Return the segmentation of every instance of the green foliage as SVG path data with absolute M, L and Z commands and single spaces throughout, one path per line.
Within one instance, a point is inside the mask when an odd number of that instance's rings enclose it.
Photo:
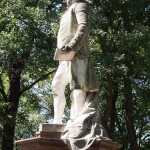
M 150 116 L 149 118 L 150 110 L 149 98 L 150 92 L 150 64 L 149 60 L 150 56 L 150 33 L 149 14 L 150 8 L 148 0 L 141 1 L 129 0 L 112 1 L 104 0 L 95 0 L 89 1 L 93 11 L 92 30 L 91 29 L 90 44 L 100 86 L 100 110 L 102 118 L 105 114 L 108 98 L 111 90 L 118 93 L 117 100 L 115 103 L 115 121 L 110 114 L 107 124 L 107 129 L 111 139 L 122 144 L 124 149 L 130 149 L 129 146 L 128 132 L 125 111 L 125 95 L 124 78 L 130 79 L 131 83 L 131 87 L 133 110 L 134 126 L 136 133 L 138 146 L 141 150 L 150 149 L 149 140 L 150 142 Z M 56 47 L 56 38 L 61 14 L 65 9 L 65 5 L 63 1 L 55 0 L 1 0 L 0 7 L 0 93 L 0 141 L 1 139 L 3 124 L 8 121 L 9 116 L 5 116 L 6 107 L 7 108 L 11 107 L 12 103 L 8 102 L 10 91 L 10 73 L 14 71 L 17 74 L 21 73 L 21 77 L 20 82 L 22 94 L 20 98 L 16 123 L 15 140 L 27 138 L 34 136 L 39 124 L 45 122 L 51 122 L 53 117 L 53 103 L 50 85 L 54 74 L 50 74 L 48 78 L 44 75 L 55 70 L 57 64 L 53 60 L 54 51 Z M 64 121 L 68 120 L 70 104 L 70 100 L 69 97 L 70 93 L 67 87 L 66 93 L 67 99 L 67 107 L 65 114 Z M 112 80 L 112 87 L 108 80 L 108 76 L 111 76 Z M 116 122 L 115 125 L 112 129 L 112 121 Z M 34 82 L 38 84 L 31 86 Z
M 124 149 L 129 149 L 129 141 L 128 137 L 126 120 L 124 98 L 125 100 L 124 93 L 125 89 L 123 80 L 127 77 L 131 80 L 131 90 L 132 95 L 133 111 L 134 125 L 136 132 L 138 144 L 141 149 L 149 149 L 149 144 L 147 144 L 150 139 L 149 123 L 150 119 L 148 114 L 150 110 L 149 109 L 149 88 L 149 84 L 150 74 L 149 76 L 150 64 L 149 60 L 150 56 L 150 40 L 149 14 L 149 5 L 148 1 L 139 1 L 137 2 L 133 0 L 123 1 L 125 0 L 119 1 L 101 1 L 94 0 L 94 6 L 91 2 L 91 6 L 93 7 L 93 16 L 91 38 L 91 45 L 93 52 L 96 67 L 101 89 L 100 94 L 100 102 L 101 116 L 103 117 L 106 106 L 108 100 L 110 85 L 108 81 L 108 75 L 111 75 L 112 79 L 112 93 L 116 91 L 118 92 L 117 102 L 115 104 L 116 110 L 115 123 L 115 127 L 113 130 L 111 127 L 111 118 L 107 123 L 108 129 L 111 139 L 118 142 L 123 144 Z
M 0 64 L 0 116 L 0 135 L 2 135 L 3 125 L 6 123 L 12 124 L 10 120 L 11 115 L 6 115 L 9 108 L 13 107 L 17 107 L 15 103 L 10 102 L 10 96 L 12 84 L 15 81 L 16 77 L 20 76 L 20 88 L 16 95 L 19 93 L 20 100 L 20 104 L 18 110 L 18 116 L 16 121 L 17 125 L 16 130 L 16 136 L 21 138 L 25 138 L 32 135 L 35 130 L 40 122 L 44 122 L 49 119 L 45 115 L 41 115 L 42 110 L 45 106 L 40 105 L 41 98 L 37 96 L 39 92 L 36 93 L 32 92 L 23 93 L 27 91 L 40 81 L 46 79 L 48 75 L 55 70 L 56 63 L 53 60 L 53 54 L 56 47 L 56 29 L 58 25 L 58 22 L 53 20 L 59 20 L 59 12 L 63 8 L 59 8 L 60 2 L 56 1 L 36 0 L 31 1 L 21 0 L 7 0 L 9 1 L 2 0 L 0 4 Z M 47 108 L 51 110 L 51 107 Z M 60 5 L 64 5 L 63 3 Z M 51 114 L 48 116 L 52 116 Z

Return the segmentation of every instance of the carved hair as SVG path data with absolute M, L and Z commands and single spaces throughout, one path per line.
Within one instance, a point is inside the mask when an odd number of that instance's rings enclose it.
M 87 0 L 66 0 L 68 6 L 70 6 L 74 3 L 79 2 L 87 2 Z

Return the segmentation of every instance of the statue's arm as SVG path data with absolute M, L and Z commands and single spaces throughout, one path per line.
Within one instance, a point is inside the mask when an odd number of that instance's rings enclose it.
M 83 43 L 83 41 L 85 36 L 88 36 L 87 31 L 88 33 L 90 20 L 89 14 L 90 16 L 89 12 L 90 13 L 89 7 L 87 3 L 77 3 L 77 5 L 75 7 L 74 12 L 76 16 L 78 27 L 74 37 L 72 39 L 67 45 L 71 50 L 79 51 L 83 46 L 84 41 Z

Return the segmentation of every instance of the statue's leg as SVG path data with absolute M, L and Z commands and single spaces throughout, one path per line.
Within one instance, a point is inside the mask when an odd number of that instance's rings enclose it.
M 85 92 L 81 90 L 73 90 L 72 94 L 71 95 L 72 104 L 71 105 L 71 116 L 70 114 L 71 118 L 72 119 L 79 115 L 79 114 L 83 108 L 86 100 L 86 92 Z
M 62 119 L 63 115 L 66 102 L 65 96 L 64 92 L 65 94 L 65 86 L 69 83 L 67 73 L 67 69 L 65 63 L 66 62 L 61 62 L 53 79 L 51 87 L 52 89 L 54 101 L 54 118 L 53 123 L 57 124 L 61 124 L 62 123 Z
M 71 104 L 70 115 L 70 119 L 73 119 L 75 116 L 75 106 L 74 108 L 75 104 L 73 95 L 73 91 L 70 96 Z

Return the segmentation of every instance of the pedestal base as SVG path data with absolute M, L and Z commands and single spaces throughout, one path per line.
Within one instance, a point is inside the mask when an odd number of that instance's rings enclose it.
M 35 138 L 31 138 L 29 139 L 16 141 L 16 144 L 19 146 L 20 150 L 69 150 L 67 146 L 60 138 L 61 134 L 63 131 L 65 127 L 65 125 L 61 125 L 47 124 L 41 124 Z M 114 143 L 110 141 L 102 140 L 98 141 L 95 141 L 89 149 L 90 150 L 120 150 L 122 146 L 122 145 Z

